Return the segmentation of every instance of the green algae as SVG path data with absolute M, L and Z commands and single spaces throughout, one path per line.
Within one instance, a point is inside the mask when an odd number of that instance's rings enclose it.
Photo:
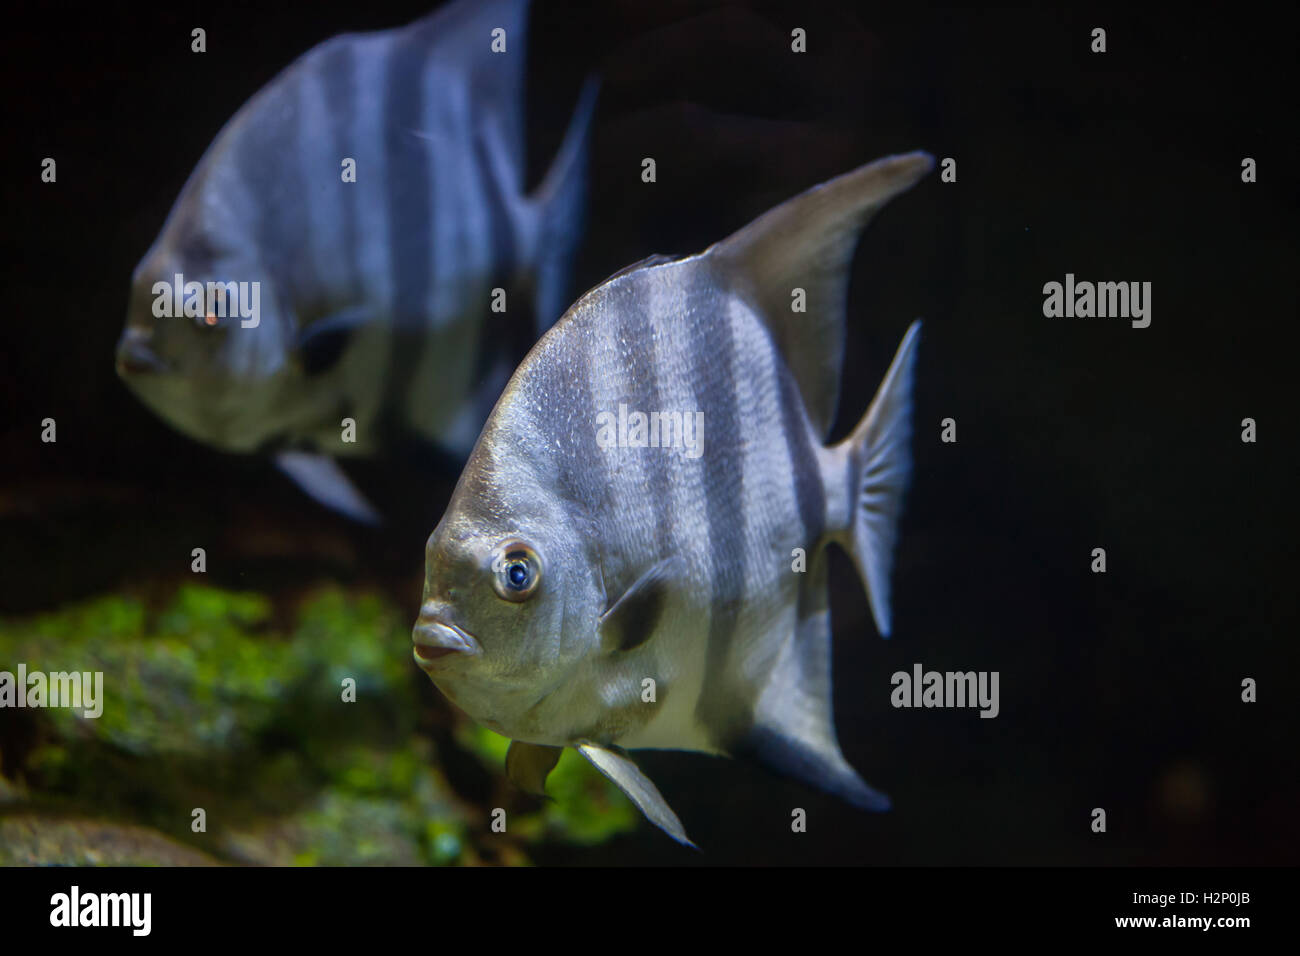
M 622 793 L 574 750 L 567 747 L 546 781 L 547 800 L 537 810 L 511 816 L 507 825 L 529 840 L 556 839 L 583 845 L 592 845 L 637 828 L 640 814 Z M 478 725 L 466 723 L 459 728 L 457 739 L 462 745 L 476 753 L 487 768 L 502 773 L 510 740 Z
M 40 862 L 102 859 L 147 864 L 150 846 L 193 850 L 193 860 L 292 865 L 450 864 L 484 862 L 528 863 L 528 847 L 547 840 L 592 844 L 637 825 L 635 809 L 575 753 L 567 753 L 548 781 L 553 803 L 522 796 L 502 778 L 506 741 L 453 714 L 411 660 L 408 615 L 382 596 L 332 586 L 315 590 L 286 610 L 264 595 L 189 584 L 178 588 L 160 608 L 129 594 L 101 596 L 55 612 L 0 621 L 0 670 L 103 672 L 103 713 L 96 719 L 69 708 L 21 709 L 15 745 L 0 754 L 0 822 L 23 819 L 22 834 L 48 825 L 52 836 L 23 840 L 25 860 L 47 845 L 61 848 Z M 442 769 L 434 742 L 421 732 L 431 711 L 456 724 L 454 742 L 478 756 L 510 814 L 506 833 L 491 828 L 492 807 L 476 806 L 458 794 Z M 154 842 L 133 836 L 134 855 L 75 848 L 77 828 L 58 821 L 74 817 L 99 834 L 150 832 Z M 155 863 L 192 859 L 169 849 Z

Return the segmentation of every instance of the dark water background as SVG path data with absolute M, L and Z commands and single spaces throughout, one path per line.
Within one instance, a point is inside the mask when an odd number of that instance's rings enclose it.
M 549 163 L 585 74 L 603 77 L 593 148 L 590 218 L 574 292 L 653 252 L 696 252 L 796 191 L 887 153 L 917 148 L 958 159 L 957 184 L 932 175 L 877 217 L 857 251 L 850 294 L 848 356 L 836 438 L 864 411 L 909 320 L 925 318 L 917 386 L 916 469 L 897 560 L 894 638 L 879 640 L 849 561 L 837 553 L 832 574 L 837 725 L 847 759 L 895 801 L 890 814 L 869 815 L 743 764 L 672 752 L 637 756 L 707 853 L 687 856 L 649 826 L 595 848 L 540 847 L 536 860 L 573 863 L 1295 863 L 1300 840 L 1296 731 L 1297 603 L 1295 371 L 1296 179 L 1294 32 L 1254 9 L 1164 12 L 878 11 L 842 3 L 541 3 L 529 34 L 529 140 L 534 183 Z M 48 610 L 103 592 L 164 593 L 188 577 L 189 542 L 208 542 L 210 584 L 288 597 L 325 579 L 383 590 L 416 615 L 423 545 L 454 483 L 375 464 L 354 471 L 377 499 L 401 501 L 399 519 L 381 533 L 355 527 L 313 505 L 265 462 L 217 454 L 171 431 L 124 390 L 112 368 L 132 271 L 215 131 L 257 89 L 302 51 L 339 31 L 395 27 L 423 13 L 420 4 L 322 4 L 290 9 L 265 4 L 84 13 L 78 7 L 24 7 L 9 21 L 6 48 L 5 251 L 0 492 L 0 608 L 6 615 Z M 939 670 L 999 670 L 1002 714 L 891 708 L 889 675 L 918 663 Z M 1152 282 L 1152 326 L 1135 330 L 1123 319 L 1045 319 L 1041 287 L 1070 271 L 1080 279 Z M 428 686 L 426 719 L 453 785 L 471 802 L 486 793 L 483 771 L 451 753 L 448 705 Z M 0 759 L 22 752 L 21 731 L 0 731 Z M 38 183 L 43 156 L 59 158 L 57 188 Z M 207 28 L 209 53 L 189 54 L 188 30 Z M 1088 52 L 1092 27 L 1107 28 L 1109 53 Z M 788 52 L 792 27 L 808 30 L 808 54 Z M 809 811 L 808 833 L 789 832 L 791 807 Z M 1259 703 L 1240 702 L 1241 678 L 1259 680 Z M 58 444 L 38 441 L 43 417 L 58 419 Z M 958 443 L 939 443 L 939 420 L 956 418 Z M 1089 573 L 1090 551 L 1107 548 L 1108 573 Z M 1242 157 L 1258 160 L 1259 183 L 1240 182 Z M 1089 832 L 1091 808 L 1107 809 L 1108 833 Z M 657 159 L 658 183 L 640 182 L 641 157 Z M 1239 441 L 1244 416 L 1258 420 L 1258 444 Z

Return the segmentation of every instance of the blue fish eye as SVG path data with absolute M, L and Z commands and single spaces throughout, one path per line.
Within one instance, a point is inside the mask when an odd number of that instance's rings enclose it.
M 524 542 L 513 540 L 504 544 L 497 549 L 492 562 L 493 584 L 499 596 L 514 603 L 528 599 L 536 591 L 541 575 L 541 566 L 536 552 Z

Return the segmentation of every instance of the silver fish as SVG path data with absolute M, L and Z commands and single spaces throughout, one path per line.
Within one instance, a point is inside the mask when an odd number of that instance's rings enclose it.
M 116 353 L 119 374 L 143 401 L 178 430 L 226 451 L 278 451 L 278 464 L 319 501 L 365 521 L 377 515 L 328 455 L 371 455 L 408 436 L 433 443 L 463 460 L 514 366 L 569 302 L 567 285 L 585 203 L 586 149 L 596 85 L 588 82 L 555 160 L 536 194 L 524 195 L 523 72 L 527 0 L 459 0 L 401 29 L 336 36 L 308 51 L 250 99 L 221 130 L 190 177 L 153 245 L 135 270 L 127 323 Z M 505 315 L 492 311 L 494 288 L 506 289 Z M 346 160 L 355 161 L 355 181 L 347 182 Z
M 919 322 L 910 327 L 866 415 L 844 442 L 824 445 L 835 412 L 842 366 L 848 269 L 859 232 L 879 208 L 933 167 L 930 155 L 914 153 L 882 159 L 809 190 L 770 211 L 704 253 L 673 261 L 659 256 L 617 274 L 582 297 L 538 343 L 512 377 L 469 459 L 446 512 L 427 543 L 423 605 L 413 632 L 414 658 L 450 700 L 487 727 L 513 739 L 506 768 L 520 786 L 538 792 L 564 747 L 573 746 L 620 787 L 648 818 L 682 843 L 690 843 L 677 816 L 625 751 L 656 747 L 752 757 L 867 809 L 885 809 L 888 799 L 866 784 L 842 756 L 832 724 L 827 544 L 846 548 L 864 581 L 879 632 L 891 630 L 889 586 L 900 506 L 910 469 L 911 395 Z M 619 408 L 704 415 L 699 455 L 664 440 L 662 415 L 658 448 L 642 433 L 614 443 L 598 438 Z M 791 555 L 805 548 L 807 571 L 797 572 Z M 806 296 L 806 312 L 793 311 L 798 289 Z

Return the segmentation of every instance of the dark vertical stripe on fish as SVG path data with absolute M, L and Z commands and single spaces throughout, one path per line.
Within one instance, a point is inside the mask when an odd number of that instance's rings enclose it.
M 360 261 L 356 208 L 359 197 L 356 183 L 343 183 L 341 163 L 345 157 L 361 162 L 357 154 L 357 143 L 353 142 L 354 119 L 358 109 L 356 56 L 352 42 L 334 42 L 319 67 L 327 108 L 331 111 L 333 140 L 338 164 L 338 188 L 335 193 L 339 198 L 341 211 L 338 234 L 335 238 L 339 245 L 343 267 L 346 271 L 346 280 L 337 287 L 349 303 L 360 299 L 364 293 L 359 273 Z M 334 283 L 340 277 L 327 277 Z
M 309 291 L 305 264 L 311 255 L 301 237 L 306 221 L 306 209 L 302 207 L 303 185 L 298 157 L 302 147 L 296 118 L 273 127 L 265 122 L 246 124 L 239 139 L 234 164 L 250 207 L 238 210 L 245 221 L 251 220 L 250 237 L 257 248 L 257 258 L 278 281 L 269 284 L 275 301 L 267 302 L 266 288 L 262 289 L 261 307 L 274 309 L 281 315 L 296 315 L 295 306 L 301 295 Z M 274 95 L 297 110 L 297 90 L 285 84 L 274 88 Z M 294 204 L 298 209 L 286 205 L 286 196 Z M 231 276 L 232 279 L 251 279 L 247 276 Z
M 389 243 L 393 297 L 393 325 L 383 401 L 378 417 L 382 429 L 400 428 L 406 419 L 405 409 L 410 383 L 419 366 L 420 350 L 411 347 L 411 336 L 420 334 L 428 325 L 430 280 L 433 273 L 431 197 L 433 192 L 431 147 L 414 134 L 429 128 L 431 112 L 424 103 L 423 76 L 430 50 L 419 33 L 403 32 L 389 50 L 384 95 Z
M 684 272 L 688 311 L 693 318 L 690 344 L 696 393 L 709 433 L 709 446 L 702 458 L 707 529 L 711 569 L 710 619 L 704 677 L 696 714 L 705 729 L 723 749 L 751 723 L 753 697 L 735 683 L 731 669 L 739 611 L 748 573 L 745 543 L 744 487 L 740 413 L 732 372 L 737 350 L 726 298 L 717 292 L 714 278 L 703 264 Z
M 671 412 L 677 410 L 665 408 L 662 396 L 659 361 L 654 339 L 656 317 L 651 314 L 653 298 L 644 292 L 655 287 L 649 282 L 644 280 L 630 287 L 638 293 L 624 307 L 616 310 L 617 335 L 620 342 L 634 343 L 628 351 L 628 372 L 631 385 L 627 398 L 631 407 L 648 413 Z M 647 447 L 639 449 L 625 449 L 623 453 L 638 453 L 651 492 L 647 503 L 654 517 L 654 561 L 669 556 L 673 547 L 667 515 L 671 507 L 672 482 L 668 455 L 680 454 L 680 449 Z M 681 409 L 684 418 L 687 410 Z
M 783 431 L 793 475 L 796 503 L 802 524 L 804 547 L 810 550 L 815 548 L 823 533 L 825 524 L 825 492 L 813 440 L 800 405 L 802 400 L 793 376 L 778 351 L 776 372 Z
M 539 374 L 538 387 L 529 386 L 531 392 L 547 398 L 533 409 L 533 421 L 544 440 L 537 452 L 547 463 L 557 466 L 556 484 L 568 527 L 575 529 L 587 552 L 587 560 L 599 569 L 603 584 L 605 571 L 601 546 L 613 539 L 613 523 L 619 519 L 607 474 L 606 452 L 597 446 L 595 438 L 596 400 L 592 385 L 593 375 L 608 374 L 607 370 L 593 369 L 592 357 L 598 332 L 592 324 L 582 334 L 556 340 L 552 359 L 535 364 Z M 614 600 L 619 595 L 606 593 L 607 600 Z M 605 315 L 589 316 L 588 319 L 605 319 Z

